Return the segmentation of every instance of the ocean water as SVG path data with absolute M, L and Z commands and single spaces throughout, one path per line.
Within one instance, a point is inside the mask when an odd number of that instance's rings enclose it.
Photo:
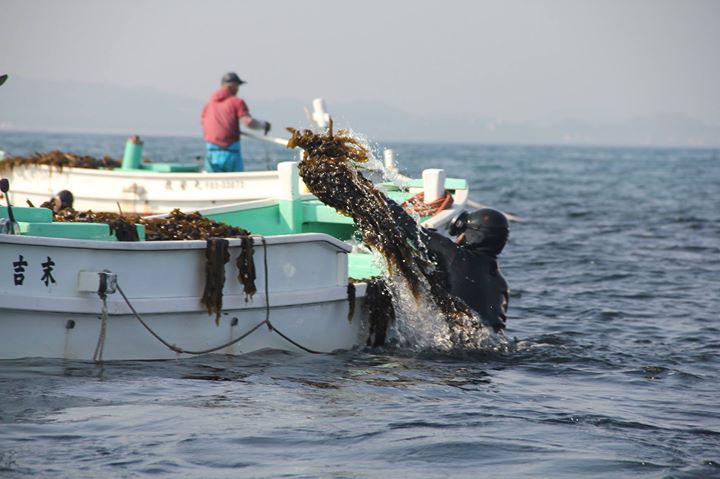
M 93 363 L 35 359 L 0 361 L 0 477 L 158 477 L 191 478 L 253 477 L 326 478 L 424 477 L 593 478 L 720 478 L 720 154 L 719 150 L 391 144 L 403 172 L 414 176 L 427 167 L 444 167 L 448 175 L 468 178 L 475 200 L 518 215 L 524 221 L 512 224 L 511 239 L 499 261 L 512 290 L 507 333 L 513 346 L 508 352 L 477 351 L 452 355 L 407 349 L 355 350 L 320 356 L 268 350 L 240 357 L 209 356 L 179 361 Z M 122 156 L 124 136 L 24 134 L 1 132 L 0 149 L 19 155 L 56 149 L 84 154 Z M 158 161 L 189 160 L 202 154 L 202 142 L 196 138 L 145 138 L 146 155 Z M 263 169 L 295 155 L 280 148 L 245 142 L 248 169 Z

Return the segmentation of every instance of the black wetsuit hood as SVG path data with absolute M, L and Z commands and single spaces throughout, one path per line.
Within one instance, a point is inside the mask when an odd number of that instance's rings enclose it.
M 464 239 L 463 246 L 471 250 L 495 256 L 499 255 L 502 251 L 507 242 L 509 235 L 509 223 L 506 216 L 500 211 L 490 208 L 483 208 L 469 213 L 463 213 L 453 221 L 449 229 L 450 234 L 456 236 L 464 233 Z

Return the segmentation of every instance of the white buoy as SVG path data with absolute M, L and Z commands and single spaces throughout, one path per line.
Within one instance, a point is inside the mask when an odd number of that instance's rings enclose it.
M 321 98 L 317 98 L 313 100 L 313 108 L 312 119 L 319 128 L 323 129 L 328 127 L 330 117 L 326 110 L 325 100 Z
M 294 200 L 298 199 L 300 195 L 299 190 L 299 179 L 298 162 L 287 161 L 278 163 L 277 168 L 279 180 L 279 199 L 284 200 Z
M 431 203 L 445 195 L 445 180 L 446 179 L 445 170 L 441 169 L 425 169 L 422 173 L 424 196 L 424 203 Z

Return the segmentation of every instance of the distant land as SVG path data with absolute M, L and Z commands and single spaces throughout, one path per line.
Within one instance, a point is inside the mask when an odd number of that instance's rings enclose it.
M 557 144 L 611 146 L 720 147 L 720 125 L 711 125 L 680 115 L 668 113 L 626 119 L 612 123 L 600 123 L 574 118 L 539 123 L 507 122 L 497 119 L 464 114 L 419 116 L 391 107 L 375 104 L 341 102 L 326 97 L 328 109 L 339 127 L 349 127 L 376 142 L 417 142 L 515 144 Z M 199 114 L 205 99 L 178 96 L 147 88 L 39 81 L 11 76 L 10 80 L 0 89 L 0 130 L 89 133 L 190 136 L 200 136 Z M 272 122 L 274 135 L 287 136 L 284 127 L 309 127 L 304 108 L 311 108 L 312 97 L 304 101 L 280 97 L 273 101 L 256 101 L 247 96 L 247 101 L 254 115 Z

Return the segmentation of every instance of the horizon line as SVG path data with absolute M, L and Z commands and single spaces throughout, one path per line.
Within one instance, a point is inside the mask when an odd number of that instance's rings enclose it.
M 517 147 L 596 148 L 604 148 L 665 149 L 720 150 L 720 143 L 715 145 L 683 144 L 650 144 L 628 143 L 578 143 L 570 142 L 566 143 L 548 142 L 525 142 L 519 141 L 511 143 L 507 142 L 455 141 L 399 140 L 373 139 L 372 143 L 407 144 L 487 146 L 512 147 Z M 45 134 L 68 135 L 125 136 L 130 137 L 138 133 L 122 133 L 112 130 L 80 130 L 70 129 L 66 130 L 60 129 L 24 129 L 4 128 L 0 127 L 0 135 L 5 133 L 16 134 Z M 150 132 L 140 135 L 147 137 L 172 138 L 196 138 L 200 141 L 204 142 L 201 134 L 195 134 L 176 132 Z M 4 151 L 1 144 L 0 151 Z

